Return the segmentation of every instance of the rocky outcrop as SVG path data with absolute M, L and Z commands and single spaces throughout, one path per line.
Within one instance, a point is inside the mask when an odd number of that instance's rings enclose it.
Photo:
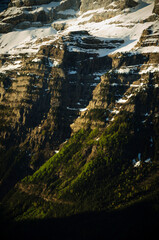
M 135 1 L 131 0 L 123 0 L 125 1 L 121 1 L 120 9 L 122 9 L 122 10 L 126 8 L 130 8 L 135 7 L 139 4 Z
M 28 149 L 25 153 L 31 168 L 35 168 L 44 161 L 49 158 L 63 141 L 70 136 L 70 125 L 80 112 L 84 111 L 84 109 L 88 104 L 91 98 L 92 91 L 99 82 L 99 77 L 105 69 L 106 65 L 110 70 L 112 61 L 110 57 L 99 58 L 96 52 L 103 48 L 109 48 L 121 43 L 120 41 L 111 43 L 98 40 L 90 35 L 86 31 L 80 32 L 72 32 L 56 41 L 52 40 L 48 38 L 35 56 L 31 56 L 23 54 L 17 58 L 17 56 L 1 56 L 1 64 L 3 71 L 1 78 L 0 96 L 1 98 L 1 121 L 9 121 L 8 130 L 4 128 L 2 123 L 1 139 L 4 144 L 0 147 L 9 149 L 14 141 L 14 146 L 23 149 Z M 76 52 L 72 51 L 72 47 L 81 50 Z M 3 117 L 6 111 L 9 113 Z M 52 43 L 48 44 L 49 40 Z
M 112 8 L 112 11 L 116 9 L 120 9 L 122 10 L 126 8 L 129 8 L 137 6 L 137 3 L 135 1 L 131 0 L 121 0 L 123 1 L 110 0 L 104 1 L 100 0 L 96 1 L 92 0 L 91 1 L 85 0 L 81 0 L 81 11 L 86 12 L 84 11 L 93 10 L 104 7 L 106 9 L 110 8 L 110 12 Z
M 60 18 L 64 19 L 75 16 L 76 12 L 79 8 L 80 6 L 80 2 L 79 0 L 73 1 L 74 0 L 60 1 L 54 1 L 54 2 L 45 0 L 47 1 L 16 1 L 12 1 L 12 3 L 8 9 L 0 14 L 0 32 L 2 33 L 6 33 L 12 30 L 13 28 L 24 29 L 31 27 L 39 27 L 44 25 L 45 24 L 51 23 L 55 20 Z
M 71 125 L 73 132 L 77 132 L 82 128 L 88 129 L 89 128 L 93 129 L 97 128 L 101 129 L 107 125 L 114 121 L 115 117 L 122 111 L 125 111 L 134 113 L 136 108 L 134 100 L 138 95 L 138 93 L 144 92 L 145 89 L 158 88 L 158 83 L 156 83 L 156 79 L 158 75 L 158 65 L 157 60 L 159 56 L 158 52 L 150 53 L 152 52 L 144 53 L 140 53 L 135 51 L 127 54 L 118 53 L 110 56 L 112 59 L 112 70 L 107 73 L 101 77 L 101 80 L 97 87 L 94 90 L 92 99 L 87 107 L 84 112 L 81 113 L 79 118 Z M 135 48 L 139 51 L 147 47 L 151 47 L 158 46 L 158 42 L 159 38 L 158 33 L 158 25 L 155 24 L 144 31 L 138 43 Z M 143 115 L 146 110 L 143 106 Z
M 31 27 L 39 27 L 45 24 L 52 23 L 54 20 L 71 18 L 76 16 L 76 11 L 80 9 L 83 13 L 89 10 L 104 9 L 101 11 L 93 13 L 95 14 L 91 17 L 90 21 L 100 22 L 101 21 L 115 16 L 119 14 L 122 10 L 122 9 L 135 6 L 135 2 L 133 0 L 129 1 L 112 1 L 112 0 L 104 2 L 102 1 L 85 1 L 87 0 L 82 1 L 78 0 L 74 1 L 73 0 L 59 1 L 55 1 L 53 2 L 49 0 L 33 1 L 26 0 L 22 1 L 17 0 L 17 1 L 13 0 L 10 4 L 8 9 L 0 14 L 0 33 L 6 33 L 10 31 L 15 28 L 21 29 L 25 29 Z M 55 29 L 64 30 L 64 27 L 59 27 L 55 22 Z
M 112 0 L 102 1 L 101 0 L 95 1 L 89 1 L 83 0 L 82 2 L 81 0 L 81 5 L 80 9 L 83 13 L 84 12 L 88 11 L 88 17 L 89 15 L 93 14 L 88 10 L 94 10 L 93 15 L 90 20 L 92 22 L 100 22 L 106 19 L 108 19 L 116 16 L 120 14 L 121 14 L 122 11 L 127 8 L 132 8 L 137 6 L 137 4 L 136 2 L 132 0 L 128 1 L 122 0 L 124 1 L 116 1 Z M 99 9 L 99 13 L 98 11 Z
M 159 0 L 155 0 L 155 3 L 153 12 L 158 15 L 159 15 Z
M 140 49 L 141 48 L 149 47 L 150 48 L 157 46 L 158 46 L 159 42 L 159 33 L 158 22 L 154 23 L 156 24 L 153 24 L 148 28 L 144 30 L 141 36 L 139 41 L 136 46 L 136 48 Z
M 92 1 L 86 0 L 81 0 L 81 11 L 85 12 L 86 11 L 94 9 L 97 9 L 102 7 L 106 7 L 111 3 L 114 1 L 110 0 L 105 1 L 97 0 L 99 1 L 90 0 Z
M 80 6 L 80 0 L 64 0 L 66 1 L 61 1 L 61 4 L 58 6 L 57 11 L 57 12 L 60 11 L 66 11 L 68 8 L 68 10 L 72 9 L 76 11 L 79 10 Z

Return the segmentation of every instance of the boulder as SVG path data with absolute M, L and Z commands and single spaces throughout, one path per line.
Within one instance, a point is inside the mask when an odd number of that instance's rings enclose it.
M 52 26 L 55 30 L 60 31 L 65 30 L 67 27 L 66 23 L 64 22 L 60 23 L 53 23 Z
M 0 23 L 0 33 L 7 33 L 12 30 L 13 26 L 11 23 Z
M 120 9 L 122 10 L 126 8 L 131 8 L 137 6 L 138 3 L 133 0 L 123 0 L 125 1 L 121 1 Z

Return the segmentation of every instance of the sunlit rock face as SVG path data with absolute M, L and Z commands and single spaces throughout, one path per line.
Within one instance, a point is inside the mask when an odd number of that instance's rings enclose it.
M 153 87 L 157 93 L 158 87 L 158 43 L 159 33 L 157 11 L 159 2 L 155 0 L 155 5 L 148 0 L 143 2 L 130 0 L 116 1 L 108 0 L 104 1 L 100 0 L 67 0 L 63 1 L 37 0 L 12 0 L 7 9 L 0 13 L 0 129 L 0 156 L 5 160 L 5 171 L 0 173 L 0 177 L 3 177 L 10 164 L 10 158 L 6 153 L 16 157 L 19 153 L 26 160 L 25 164 L 34 171 L 45 161 L 52 156 L 62 143 L 73 133 L 83 128 L 102 129 L 113 122 L 116 116 L 123 110 L 133 114 L 137 105 L 133 100 L 142 89 L 143 98 L 145 89 Z M 141 113 L 147 114 L 146 110 L 141 107 Z M 26 165 L 21 172 L 25 175 Z
M 138 4 L 135 1 L 131 0 L 105 0 L 107 1 L 99 0 L 96 1 L 92 0 L 81 0 L 81 11 L 93 10 L 94 9 L 103 8 L 108 9 L 108 8 L 113 10 L 114 9 L 118 9 L 116 8 L 122 9 L 132 7 L 134 7 Z
M 159 0 L 155 0 L 155 3 L 153 12 L 158 15 L 159 15 Z
M 8 9 L 0 14 L 0 33 L 7 33 L 14 29 L 14 28 L 19 29 L 25 29 L 31 27 L 40 27 L 44 25 L 45 24 L 49 24 L 59 19 L 64 19 L 71 18 L 75 16 L 80 7 L 80 0 L 75 0 L 58 1 L 42 0 L 38 1 L 32 0 L 34 1 L 28 0 L 21 1 L 19 0 L 12 0 L 9 4 L 9 5 Z

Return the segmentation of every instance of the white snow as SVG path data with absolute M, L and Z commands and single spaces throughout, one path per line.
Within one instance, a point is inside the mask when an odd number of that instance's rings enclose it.
M 5 73 L 6 71 L 10 71 L 20 68 L 21 66 L 20 62 L 22 61 L 18 61 L 18 63 L 16 64 L 11 64 L 5 65 L 0 68 L 0 73 Z
M 96 87 L 98 84 L 99 83 L 94 83 L 89 86 L 93 87 Z
M 140 162 L 141 160 L 141 153 L 138 153 L 138 158 Z
M 77 74 L 77 71 L 76 70 L 72 70 L 68 72 L 68 74 L 73 75 L 73 74 Z
M 55 67 L 59 66 L 59 64 L 60 64 L 58 60 L 54 60 L 54 63 L 53 63 Z
M 51 67 L 55 66 L 54 65 L 51 59 L 49 58 L 48 57 L 49 66 Z
M 77 111 L 79 109 L 77 108 L 73 108 L 67 107 L 68 110 Z
M 81 109 L 77 108 L 73 108 L 67 107 L 68 110 L 72 110 L 75 111 L 80 110 L 78 111 L 83 112 L 87 110 L 87 108 L 79 108 Z
M 30 54 L 37 53 L 41 45 L 49 44 L 60 37 L 66 35 L 71 31 L 75 31 L 86 30 L 92 35 L 102 40 L 119 40 L 123 39 L 125 43 L 113 46 L 116 48 L 109 49 L 109 48 L 94 50 L 87 50 L 89 53 L 96 54 L 101 57 L 118 52 L 124 52 L 132 50 L 137 43 L 144 29 L 145 29 L 155 23 L 153 22 L 144 22 L 145 19 L 152 15 L 154 4 L 152 1 L 148 1 L 144 2 L 140 1 L 136 8 L 128 9 L 128 11 L 122 11 L 121 14 L 106 20 L 99 22 L 94 22 L 90 21 L 93 15 L 105 12 L 106 10 L 102 8 L 85 12 L 86 13 L 77 12 L 72 9 L 67 9 L 67 10 L 58 12 L 59 14 L 66 15 L 73 15 L 68 19 L 57 20 L 56 23 L 64 22 L 67 24 L 68 28 L 60 32 L 58 32 L 51 27 L 51 23 L 44 27 L 34 28 L 30 28 L 23 30 L 18 30 L 3 34 L 0 35 L 0 54 L 4 54 L 8 53 L 11 54 L 28 53 Z M 60 4 L 61 4 L 65 1 L 59 2 L 51 2 L 51 3 L 33 7 L 32 13 L 38 11 L 51 11 Z M 133 50 L 133 51 L 137 53 L 148 52 L 159 52 L 159 46 L 151 46 L 149 47 L 144 47 Z M 21 8 L 12 7 L 5 12 L 5 16 L 9 17 L 13 14 L 19 14 L 25 9 Z M 86 52 L 86 49 L 79 48 L 74 46 L 69 46 L 69 51 L 82 52 Z M 53 39 L 47 42 L 36 43 L 37 40 L 49 37 L 49 35 Z M 126 68 L 124 69 L 118 69 L 119 73 L 129 73 L 130 69 Z M 53 63 L 54 66 L 59 66 L 59 61 Z M 158 71 L 158 66 L 155 70 L 149 69 L 147 71 Z M 155 27 L 157 30 L 158 23 L 156 20 Z M 142 72 L 147 70 L 141 70 L 141 74 Z M 96 80 L 99 80 L 98 75 Z
M 6 9 L 4 12 L 0 13 L 0 17 L 1 15 L 5 17 L 13 15 L 18 15 L 22 13 L 22 9 L 20 8 L 15 7 L 11 7 L 11 8 Z
M 50 2 L 52 3 L 40 5 L 40 7 L 38 6 L 33 7 L 35 8 L 32 12 L 32 13 L 42 11 L 46 11 L 47 12 L 51 10 L 60 5 L 60 3 L 58 2 Z
M 125 74 L 129 74 L 130 70 L 130 68 L 126 67 L 124 68 L 120 68 L 118 71 L 118 73 L 123 74 L 124 73 Z
M 159 53 L 159 46 L 146 46 L 148 47 L 144 47 L 137 49 L 137 53 L 151 53 L 149 52 L 155 53 Z
M 37 58 L 35 58 L 31 61 L 34 62 L 41 62 L 41 60 Z
M 134 66 L 125 66 L 115 70 L 116 73 L 121 74 L 129 74 L 130 72 L 133 73 L 135 73 L 133 72 L 137 70 L 137 66 L 136 65 Z
M 66 10 L 57 12 L 59 13 L 57 14 L 66 15 L 75 15 L 76 13 L 76 11 L 72 9 L 68 9 Z
M 139 83 L 141 84 L 130 84 L 130 87 L 138 88 L 143 86 L 143 83 Z
M 93 14 L 98 13 L 102 13 L 106 11 L 104 8 L 98 8 L 100 9 L 89 10 L 85 12 L 82 14 L 79 12 L 80 17 L 78 18 L 80 19 L 84 18 L 86 16 L 91 15 L 92 18 Z
M 133 159 L 132 162 L 134 167 L 139 167 L 141 164 L 141 153 L 138 153 L 138 161 L 135 160 L 137 159 Z
M 159 65 L 155 66 L 151 65 L 149 67 L 140 71 L 139 74 L 145 74 L 151 72 L 151 73 L 158 72 L 159 72 Z
M 112 18 L 105 20 L 101 22 L 87 22 L 90 20 L 94 13 L 98 13 L 100 11 L 104 11 L 104 9 L 101 9 L 88 11 L 84 13 L 77 18 L 66 21 L 69 27 L 66 29 L 65 33 L 72 31 L 83 30 L 87 30 L 92 35 L 96 37 L 98 37 L 106 39 L 124 39 L 124 44 L 123 44 L 115 49 L 102 49 L 97 52 L 99 55 L 101 57 L 111 53 L 120 52 L 130 51 L 136 44 L 138 41 L 143 31 L 143 30 L 152 25 L 152 22 L 143 22 L 145 23 L 141 22 L 153 14 L 152 13 L 154 7 L 154 3 L 148 4 L 150 5 L 140 3 L 141 10 L 139 7 L 134 10 L 134 12 L 127 13 L 123 13 Z
M 134 167 L 139 167 L 141 165 L 141 161 L 137 161 L 134 165 Z
M 134 95 L 132 94 L 129 95 L 125 97 L 129 98 L 128 99 L 132 97 Z
M 34 46 L 35 43 L 37 39 L 46 37 L 47 36 L 55 35 L 57 33 L 56 32 L 52 27 L 48 26 L 44 27 L 38 28 L 30 28 L 26 30 L 22 30 L 14 31 L 4 34 L 1 34 L 0 37 L 0 54 L 4 54 L 7 53 L 11 54 L 28 53 L 36 53 L 39 49 L 40 48 L 35 45 L 36 48 L 38 49 L 34 49 Z
M 81 113 L 82 112 L 83 112 L 87 110 L 87 108 L 81 108 L 79 109 Z
M 127 102 L 127 99 L 122 99 L 122 98 L 118 100 L 117 99 L 117 103 L 121 103 L 122 104 Z
M 151 160 L 151 158 L 149 158 L 145 160 L 145 163 L 149 163 Z
M 115 118 L 114 117 L 109 121 L 114 121 Z
M 116 110 L 114 110 L 111 112 L 117 115 L 120 111 Z
M 109 85 L 113 86 L 118 86 L 120 84 L 116 83 L 113 83 Z

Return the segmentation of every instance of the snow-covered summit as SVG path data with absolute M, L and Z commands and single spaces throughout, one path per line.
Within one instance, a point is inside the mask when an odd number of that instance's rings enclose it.
M 123 40 L 123 44 L 117 46 L 111 49 L 103 48 L 98 54 L 102 56 L 112 53 L 130 51 L 135 47 L 140 38 L 143 31 L 153 25 L 153 24 L 158 25 L 158 15 L 153 12 L 154 8 L 154 1 L 149 0 L 143 1 L 139 1 L 134 7 L 121 9 L 116 5 L 121 1 L 111 1 L 106 7 L 101 5 L 99 8 L 95 7 L 91 10 L 81 11 L 83 5 L 86 1 L 83 0 L 80 5 L 79 1 L 74 1 L 73 5 L 71 0 L 59 1 L 43 1 L 45 4 L 30 6 L 23 6 L 19 7 L 13 6 L 4 11 L 0 15 L 0 31 L 4 32 L 0 37 L 0 54 L 13 53 L 28 52 L 28 45 L 29 47 L 29 52 L 37 52 L 40 46 L 36 43 L 39 38 L 43 38 L 49 36 L 56 39 L 60 36 L 65 35 L 72 31 L 80 31 L 85 30 L 95 37 L 105 40 Z M 131 1 L 124 1 L 128 4 Z M 91 6 L 95 6 L 94 1 Z M 154 50 L 158 52 L 158 47 Z

